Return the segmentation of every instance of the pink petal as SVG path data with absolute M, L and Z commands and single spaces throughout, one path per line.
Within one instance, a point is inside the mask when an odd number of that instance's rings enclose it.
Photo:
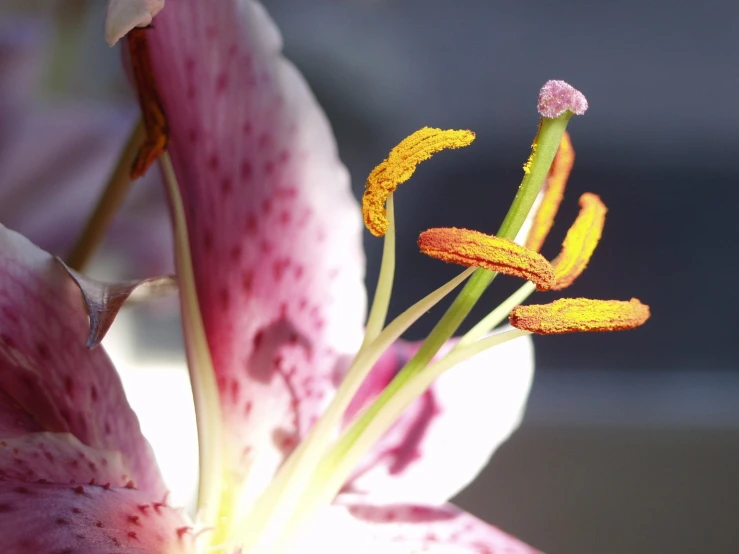
M 181 513 L 163 504 L 163 498 L 142 491 L 117 488 L 107 488 L 97 485 L 75 485 L 44 483 L 22 483 L 10 481 L 0 481 L 0 552 L 11 554 L 39 553 L 60 554 L 105 554 L 113 552 L 123 554 L 170 554 L 195 552 L 193 536 L 189 529 L 187 520 Z
M 432 553 L 487 554 L 535 554 L 540 552 L 500 530 L 449 504 L 438 506 L 418 504 L 377 504 L 358 497 L 339 497 L 339 503 L 323 512 L 313 527 L 304 536 L 294 554 L 310 553 L 319 551 L 332 554 L 351 552 L 355 554 L 372 554 L 379 552 L 386 554 Z
M 89 332 L 86 344 L 87 348 L 95 348 L 102 342 L 124 304 L 129 298 L 152 299 L 158 296 L 170 295 L 178 292 L 178 285 L 173 276 L 157 277 L 139 280 L 115 282 L 104 282 L 86 276 L 72 269 L 59 258 L 55 259 L 77 285 L 81 293 L 89 319 Z
M 105 25 L 105 39 L 111 47 L 126 34 L 135 27 L 145 27 L 151 24 L 153 18 L 164 6 L 165 0 L 108 0 L 108 2 Z
M 342 353 L 354 352 L 360 342 L 365 306 L 360 216 L 344 166 L 340 163 L 329 124 L 299 72 L 280 55 L 281 39 L 262 6 L 252 1 L 223 0 L 216 2 L 179 0 L 168 5 L 147 33 L 158 87 L 171 129 L 170 151 L 177 174 L 187 216 L 198 299 L 237 458 L 232 462 L 238 467 L 253 466 L 256 451 L 272 471 L 317 418 L 333 389 L 332 372 Z
M 0 222 L 24 234 L 47 251 L 60 256 L 67 255 L 95 204 L 118 157 L 136 118 L 135 111 L 105 104 L 63 102 L 44 107 L 34 102 L 35 90 L 51 34 L 43 21 L 29 18 L 11 18 L 0 23 Z M 171 237 L 164 199 L 156 172 L 151 172 L 140 182 L 136 182 L 122 211 L 114 221 L 104 247 L 107 252 L 122 253 L 131 266 L 123 277 L 170 273 L 173 267 Z
M 135 119 L 133 112 L 112 108 L 107 105 L 78 105 L 67 103 L 58 106 L 33 109 L 18 120 L 10 131 L 12 138 L 0 152 L 0 222 L 19 231 L 54 255 L 66 256 L 92 210 L 120 153 Z M 169 273 L 173 270 L 171 232 L 168 224 L 164 199 L 157 181 L 156 171 L 135 183 L 124 207 L 114 221 L 108 239 L 102 248 L 122 254 L 129 266 L 125 276 Z
M 533 354 L 531 339 L 524 336 L 477 355 L 442 375 L 426 393 L 410 407 L 367 456 L 346 488 L 350 491 L 368 493 L 386 500 L 437 503 L 445 502 L 470 483 L 487 464 L 491 456 L 520 423 L 533 375 Z M 378 363 L 354 404 L 355 408 L 373 398 L 415 352 L 420 345 L 399 341 Z M 441 352 L 449 351 L 453 343 L 448 343 Z
M 126 459 L 119 452 L 92 448 L 79 441 L 73 434 L 66 433 L 34 432 L 12 437 L 3 437 L 0 441 L 0 480 L 31 482 L 69 483 L 80 484 L 94 483 L 116 487 L 135 486 L 134 477 Z
M 103 455 L 120 456 L 123 470 L 116 476 L 99 476 L 89 465 L 82 476 L 72 467 L 57 468 L 57 473 L 41 477 L 66 482 L 70 480 L 110 479 L 113 485 L 123 485 L 128 479 L 155 496 L 164 494 L 164 488 L 149 446 L 140 431 L 138 421 L 127 403 L 119 378 L 102 348 L 88 352 L 84 345 L 88 330 L 88 323 L 77 287 L 50 255 L 40 250 L 18 234 L 0 227 L 0 376 L 0 429 L 5 432 L 0 439 L 9 444 L 16 440 L 23 441 L 26 434 L 41 431 L 72 434 L 79 443 Z M 27 448 L 15 445 L 26 461 L 25 466 L 32 472 L 51 471 L 41 452 L 35 457 Z M 86 455 L 97 468 L 104 466 L 102 460 Z M 13 473 L 10 478 L 21 478 Z
M 36 81 L 41 72 L 43 61 L 43 41 L 44 33 L 50 30 L 43 20 L 34 18 L 12 17 L 4 12 L 0 27 L 0 145 L 5 148 L 8 141 L 12 139 L 11 129 L 29 102 L 28 92 Z

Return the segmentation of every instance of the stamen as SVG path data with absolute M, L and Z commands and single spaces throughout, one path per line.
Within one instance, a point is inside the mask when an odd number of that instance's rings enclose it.
M 387 197 L 402 183 L 408 180 L 414 173 L 417 165 L 439 151 L 446 149 L 455 149 L 469 145 L 475 139 L 475 134 L 467 130 L 447 130 L 425 127 L 406 138 L 390 151 L 388 157 L 371 172 L 366 183 L 366 188 L 363 198 L 363 213 L 366 226 L 375 236 L 384 236 L 388 224 L 384 207 Z
M 629 330 L 644 324 L 650 317 L 649 306 L 643 304 L 637 299 L 633 298 L 629 301 L 603 300 L 596 300 L 584 298 L 566 298 L 557 300 L 549 304 L 518 306 L 510 314 L 510 324 L 516 328 L 540 334 L 559 334 L 573 332 L 591 332 Z
M 134 28 L 127 34 L 132 71 L 138 92 L 139 101 L 147 136 L 146 140 L 139 150 L 131 168 L 131 178 L 136 179 L 144 175 L 148 169 L 166 149 L 169 137 L 169 128 L 156 87 L 156 83 L 149 53 L 147 37 L 148 29 Z
M 519 330 L 509 329 L 460 349 L 456 349 L 418 373 L 399 375 L 385 388 L 376 401 L 354 421 L 323 459 L 314 474 L 309 487 L 299 500 L 291 521 L 284 527 L 283 538 L 289 547 L 290 533 L 295 534 L 307 522 L 318 506 L 326 505 L 333 499 L 361 459 L 407 408 L 429 388 L 436 379 L 446 371 L 477 354 L 500 344 L 528 334 Z
M 202 520 L 210 523 L 217 522 L 222 499 L 228 491 L 223 485 L 228 481 L 224 477 L 224 466 L 221 458 L 225 448 L 220 399 L 211 357 L 195 288 L 195 281 L 185 211 L 173 166 L 166 151 L 162 157 L 161 167 L 171 207 L 174 233 L 175 261 L 180 292 L 181 309 L 190 378 L 196 415 L 199 451 L 199 471 L 198 506 Z
M 396 252 L 395 247 L 394 203 L 392 193 L 387 197 L 386 210 L 388 224 L 385 236 L 382 258 L 377 286 L 365 329 L 365 335 L 362 346 L 366 346 L 376 339 L 384 327 L 389 307 L 394 277 Z
M 311 481 L 312 472 L 321 460 L 343 417 L 344 412 L 381 355 L 416 321 L 471 275 L 475 270 L 469 269 L 417 302 L 390 323 L 370 345 L 365 345 L 352 363 L 332 401 L 306 437 L 281 467 L 278 473 L 248 516 L 232 527 L 236 534 L 233 539 L 242 546 L 244 552 L 253 552 L 249 548 L 257 542 L 274 540 L 287 528 L 285 523 Z
M 562 251 L 553 262 L 556 280 L 552 290 L 561 290 L 571 285 L 574 281 L 585 269 L 601 236 L 605 221 L 606 207 L 597 195 L 590 193 L 586 193 L 581 196 L 580 201 L 581 211 L 568 232 L 562 246 Z
M 539 252 L 552 226 L 562 200 L 567 181 L 574 163 L 575 155 L 569 135 L 566 131 L 562 137 L 559 147 L 550 169 L 544 189 L 541 203 L 536 213 L 526 241 L 526 246 L 535 251 Z
M 492 271 L 520 277 L 535 283 L 538 290 L 546 291 L 551 289 L 555 281 L 554 270 L 550 263 L 541 255 L 510 240 L 470 230 L 454 228 L 434 228 L 423 232 L 419 237 L 418 244 L 423 253 L 446 262 L 455 263 L 470 267 L 479 267 Z
M 526 300 L 535 290 L 535 286 L 532 282 L 528 281 L 500 304 L 462 336 L 452 350 L 456 350 L 474 343 L 480 340 L 506 319 L 509 317 L 511 310 Z

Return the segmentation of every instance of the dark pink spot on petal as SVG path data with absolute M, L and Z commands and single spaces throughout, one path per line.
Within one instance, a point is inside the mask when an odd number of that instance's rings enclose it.
M 253 284 L 253 272 L 250 270 L 248 270 L 243 273 L 242 278 L 242 288 L 244 292 L 248 294 L 251 293 Z
M 252 235 L 256 234 L 257 228 L 257 220 L 254 214 L 249 213 L 251 214 L 247 214 L 245 221 L 245 230 L 248 235 Z
M 224 93 L 228 85 L 229 81 L 228 76 L 224 73 L 220 73 L 216 79 L 216 93 L 220 94 Z
M 253 170 L 252 163 L 246 159 L 241 162 L 240 174 L 242 179 L 247 181 L 252 178 Z
M 271 136 L 267 133 L 264 133 L 259 136 L 257 145 L 260 150 L 264 150 L 268 148 L 271 144 L 272 140 Z

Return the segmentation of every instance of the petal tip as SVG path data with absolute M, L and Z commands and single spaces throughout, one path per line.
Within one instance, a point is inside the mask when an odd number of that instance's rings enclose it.
M 588 108 L 588 103 L 586 98 L 581 92 L 562 80 L 548 80 L 540 90 L 537 109 L 541 116 L 549 118 L 556 118 L 560 116 L 568 110 L 576 115 L 583 115 Z
M 105 41 L 112 47 L 131 30 L 136 27 L 145 27 L 151 24 L 153 19 L 161 10 L 164 6 L 165 0 L 109 0 L 106 13 L 105 24 Z

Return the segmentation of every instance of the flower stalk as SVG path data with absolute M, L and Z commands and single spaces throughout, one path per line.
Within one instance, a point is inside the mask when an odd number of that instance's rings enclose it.
M 132 181 L 130 173 L 130 168 L 140 148 L 146 140 L 146 132 L 143 124 L 140 120 L 134 128 L 126 144 L 98 202 L 68 256 L 65 262 L 69 267 L 77 271 L 83 271 L 92 256 L 104 238 L 115 216 L 123 205 Z

